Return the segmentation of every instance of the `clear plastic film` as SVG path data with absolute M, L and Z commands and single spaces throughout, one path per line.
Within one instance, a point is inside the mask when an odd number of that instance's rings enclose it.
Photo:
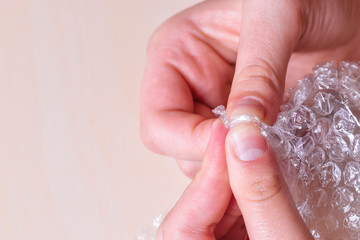
M 255 116 L 243 115 L 235 119 L 228 119 L 225 106 L 219 106 L 213 110 L 214 114 L 221 118 L 227 128 L 231 128 L 241 123 L 251 123 L 257 125 L 276 153 L 279 164 L 299 212 L 310 230 L 315 239 L 360 239 L 360 62 L 341 62 L 338 68 L 332 61 L 314 67 L 313 73 L 304 77 L 296 86 L 285 93 L 285 99 L 274 125 L 270 126 L 258 120 Z M 164 215 L 161 215 L 154 220 L 151 230 L 142 233 L 138 236 L 137 240 L 155 240 L 156 232 L 162 220 Z
M 341 62 L 338 68 L 332 61 L 316 66 L 313 70 L 313 74 L 305 76 L 297 85 L 285 94 L 285 102 L 281 107 L 280 112 L 274 125 L 270 126 L 259 121 L 256 117 L 245 115 L 235 119 L 228 119 L 224 106 L 219 106 L 212 111 L 222 119 L 226 127 L 231 128 L 243 122 L 249 122 L 258 126 L 277 154 L 278 163 L 286 180 L 293 198 L 300 213 L 315 239 L 360 239 L 360 116 L 360 62 Z

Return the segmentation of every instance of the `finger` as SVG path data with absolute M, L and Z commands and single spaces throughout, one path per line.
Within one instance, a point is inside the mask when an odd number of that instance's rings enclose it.
M 161 225 L 158 231 L 158 239 L 213 239 L 214 231 L 216 225 L 222 218 L 226 210 L 231 197 L 231 192 L 228 180 L 227 168 L 225 158 L 224 142 L 227 131 L 221 122 L 218 121 L 214 124 L 212 133 L 204 160 L 203 167 L 185 191 L 175 206 L 167 216 Z
M 233 82 L 228 102 L 228 114 L 233 118 L 244 113 L 251 114 L 268 123 L 272 123 L 275 119 L 280 105 L 282 101 L 286 71 L 289 60 L 301 34 L 301 13 L 297 5 L 299 1 L 294 1 L 280 0 L 275 3 L 271 1 L 253 0 L 248 1 L 244 1 L 240 30 L 238 54 L 236 64 L 236 68 Z
M 230 130 L 227 136 L 226 143 L 226 157 L 231 188 L 244 218 L 247 230 L 251 240 L 264 239 L 289 239 L 289 235 L 293 239 L 312 239 L 311 234 L 302 220 L 290 195 L 279 168 L 273 153 L 257 127 L 247 124 L 242 124 Z
M 161 30 L 157 35 L 164 35 L 152 41 L 157 47 L 151 47 L 148 56 L 146 70 L 144 75 L 141 93 L 141 132 L 144 143 L 153 151 L 171 156 L 175 158 L 200 161 L 203 157 L 210 135 L 212 125 L 215 119 L 211 110 L 218 105 L 226 103 L 230 88 L 231 79 L 234 71 L 233 67 L 209 46 L 193 34 L 194 28 L 183 19 L 183 23 L 170 24 L 165 30 Z M 177 35 L 175 40 L 167 36 Z M 192 45 L 192 49 L 187 48 Z
M 201 161 L 182 159 L 176 159 L 177 164 L 179 168 L 188 178 L 192 179 L 196 176 L 197 172 L 201 169 L 202 162 Z
M 144 144 L 153 151 L 171 156 L 175 158 L 196 161 L 202 161 L 209 138 L 214 117 L 211 110 L 221 104 L 226 105 L 234 72 L 234 64 L 236 57 L 236 49 L 238 37 L 239 15 L 239 1 L 224 0 L 222 1 L 206 1 L 192 7 L 171 18 L 156 31 L 149 42 L 146 67 L 143 79 L 141 93 L 141 133 Z
M 203 157 L 210 135 L 212 125 L 215 119 L 211 113 L 211 108 L 204 106 L 199 107 L 200 104 L 194 103 L 193 97 L 184 79 L 180 76 L 174 76 L 170 74 L 163 74 L 171 80 L 163 79 L 161 80 L 167 83 L 155 83 L 151 80 L 146 78 L 152 78 L 154 74 L 145 75 L 145 80 L 143 81 L 142 92 L 149 92 L 141 94 L 141 136 L 143 141 L 148 148 L 157 153 L 164 154 L 175 158 L 196 161 L 200 161 Z M 176 72 L 171 74 L 177 75 Z

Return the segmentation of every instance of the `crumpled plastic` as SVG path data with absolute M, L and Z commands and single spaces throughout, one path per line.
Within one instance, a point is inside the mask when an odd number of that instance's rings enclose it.
M 343 61 L 338 68 L 333 61 L 314 66 L 313 73 L 305 76 L 296 86 L 285 93 L 285 100 L 281 108 L 276 121 L 272 127 L 263 123 L 253 116 L 249 115 L 244 115 L 234 119 L 228 119 L 225 106 L 219 106 L 212 111 L 222 119 L 226 127 L 231 128 L 243 122 L 247 122 L 257 125 L 277 154 L 278 162 L 298 210 L 315 239 L 360 239 L 360 62 L 347 62 Z
M 231 128 L 241 123 L 246 122 L 257 125 L 277 154 L 277 159 L 292 196 L 299 212 L 315 239 L 360 239 L 360 62 L 347 62 L 343 61 L 338 68 L 333 61 L 314 66 L 313 73 L 305 76 L 296 86 L 285 93 L 285 99 L 274 125 L 270 126 L 258 120 L 255 116 L 243 115 L 234 119 L 228 119 L 225 106 L 219 106 L 212 111 L 224 122 L 226 128 Z M 151 229 L 138 235 L 138 240 L 154 240 L 159 226 L 164 215 L 159 215 L 153 222 Z

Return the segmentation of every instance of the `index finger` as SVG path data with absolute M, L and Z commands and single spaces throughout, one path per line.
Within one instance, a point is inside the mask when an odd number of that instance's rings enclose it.
M 225 1 L 206 1 L 187 10 L 170 19 L 156 31 L 149 43 L 147 62 L 141 90 L 141 131 L 143 140 L 148 147 L 155 152 L 168 155 L 177 158 L 198 161 L 202 160 L 208 141 L 212 124 L 215 120 L 211 110 L 221 104 L 226 104 L 233 76 L 238 34 L 239 11 L 237 9 L 238 1 L 223 0 Z
M 224 142 L 227 131 L 222 123 L 218 121 L 214 125 L 211 138 L 208 146 L 207 151 L 202 168 L 195 178 L 184 192 L 179 200 L 161 225 L 158 231 L 158 239 L 213 239 L 215 228 L 222 218 L 229 204 L 232 194 L 229 184 L 225 156 Z

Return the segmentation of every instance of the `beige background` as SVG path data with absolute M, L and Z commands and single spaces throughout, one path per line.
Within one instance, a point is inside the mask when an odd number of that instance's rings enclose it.
M 153 154 L 144 148 L 139 137 L 139 87 L 144 66 L 146 42 L 152 31 L 166 18 L 195 2 L 194 0 L 0 0 L 0 239 L 19 240 L 30 239 L 135 239 L 137 233 L 150 227 L 152 218 L 171 207 L 189 182 L 178 170 L 174 160 Z

